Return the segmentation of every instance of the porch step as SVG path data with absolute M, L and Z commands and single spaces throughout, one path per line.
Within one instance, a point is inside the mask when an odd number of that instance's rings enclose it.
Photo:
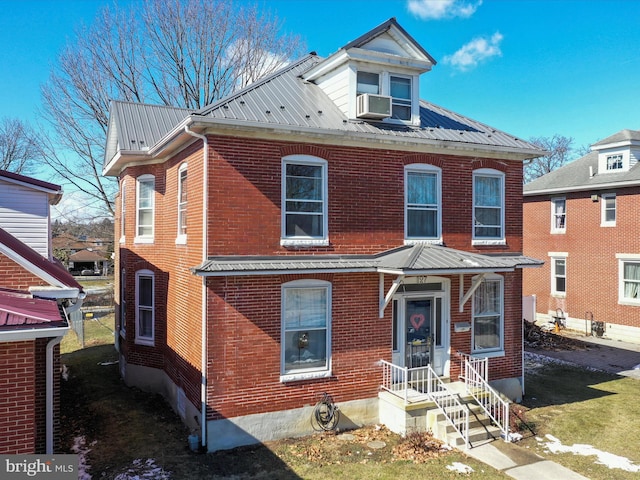
M 461 407 L 453 407 L 448 410 L 449 415 L 459 413 L 461 408 L 469 411 L 469 438 L 470 446 L 477 446 L 500 438 L 501 431 L 483 411 L 481 407 L 475 402 L 467 402 Z M 444 413 L 439 409 L 435 409 L 427 412 L 427 424 L 431 429 L 434 436 L 440 440 L 448 444 L 457 448 L 464 448 L 464 440 L 447 419 Z

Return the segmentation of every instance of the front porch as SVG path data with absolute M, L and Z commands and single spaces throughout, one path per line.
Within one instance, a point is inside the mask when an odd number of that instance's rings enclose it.
M 469 448 L 501 437 L 509 442 L 509 403 L 487 383 L 487 359 L 477 359 L 465 356 L 463 373 L 457 381 L 452 381 L 446 377 L 439 377 L 430 366 L 411 368 L 402 367 L 382 360 L 383 380 L 379 394 L 379 420 L 389 429 L 399 434 L 404 435 L 416 431 L 431 431 L 436 438 L 458 448 Z

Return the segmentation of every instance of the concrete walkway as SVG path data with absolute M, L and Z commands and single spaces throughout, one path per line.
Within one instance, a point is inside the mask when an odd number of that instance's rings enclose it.
M 507 443 L 500 440 L 469 449 L 464 453 L 492 467 L 517 480 L 588 480 L 587 478 L 566 468 L 557 463 L 548 460 L 514 443 Z
M 526 349 L 530 352 L 568 362 L 582 367 L 591 368 L 629 377 L 640 379 L 640 345 L 605 338 L 587 337 L 578 332 L 562 331 L 560 334 L 585 343 L 585 348 L 576 350 L 548 350 Z M 470 456 L 492 467 L 517 480 L 588 480 L 587 478 L 560 465 L 544 458 L 520 446 L 516 443 L 508 443 L 498 440 L 490 443 L 469 449 L 466 453 Z

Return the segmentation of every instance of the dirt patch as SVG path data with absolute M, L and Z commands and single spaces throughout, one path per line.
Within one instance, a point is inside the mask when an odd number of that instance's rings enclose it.
M 563 333 L 564 331 L 555 332 L 552 326 L 545 325 L 542 327 L 534 323 L 524 321 L 524 343 L 526 348 L 537 350 L 550 350 L 554 351 L 577 350 L 589 350 L 594 348 L 598 348 L 598 346 L 581 341 Z

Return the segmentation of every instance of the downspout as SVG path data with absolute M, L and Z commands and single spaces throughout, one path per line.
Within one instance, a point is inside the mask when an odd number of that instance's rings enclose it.
M 54 374 L 53 369 L 54 365 L 53 352 L 56 345 L 60 344 L 64 336 L 62 335 L 51 339 L 47 344 L 46 349 L 46 387 L 45 400 L 46 404 L 45 413 L 45 444 L 45 454 L 53 454 L 54 444 L 53 418 L 54 414 Z M 76 311 L 80 308 L 86 296 L 86 292 L 80 292 L 75 303 L 69 307 L 64 309 L 66 314 Z
M 207 312 L 206 277 L 202 276 L 201 299 L 201 404 L 201 418 L 200 422 L 201 430 L 201 445 L 205 450 L 207 443 L 207 424 L 206 417 L 207 395 Z M 203 141 L 203 185 L 202 190 L 203 194 L 202 205 L 202 262 L 207 261 L 207 250 L 208 234 L 207 230 L 208 196 L 208 141 L 206 135 L 199 134 L 190 130 L 188 124 L 184 128 L 186 133 Z
M 54 444 L 53 419 L 54 411 L 54 390 L 53 386 L 54 380 L 53 373 L 54 375 L 53 368 L 54 364 L 53 359 L 53 352 L 56 345 L 60 344 L 64 336 L 53 337 L 47 344 L 46 349 L 46 440 L 45 438 L 46 446 L 45 454 L 53 454 Z

